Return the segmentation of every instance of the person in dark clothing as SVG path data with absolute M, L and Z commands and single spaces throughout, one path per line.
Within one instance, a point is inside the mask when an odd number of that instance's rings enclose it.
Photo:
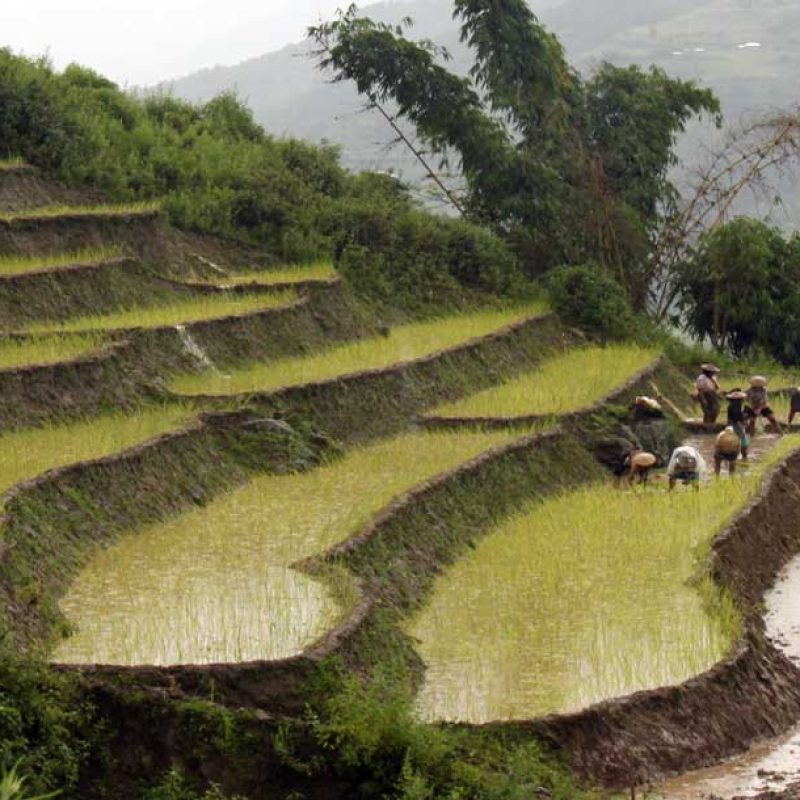
M 746 394 L 748 404 L 744 408 L 745 414 L 748 418 L 748 432 L 751 437 L 755 435 L 756 422 L 759 416 L 766 418 L 781 435 L 782 430 L 769 404 L 767 388 L 767 379 L 761 376 L 755 376 L 750 381 L 751 385 Z
M 721 409 L 721 404 L 719 394 L 720 389 L 717 377 L 720 371 L 714 364 L 702 364 L 701 373 L 696 382 L 697 397 L 703 411 L 703 422 L 707 425 L 715 425 Z
M 745 410 L 744 402 L 747 398 L 747 394 L 740 389 L 736 388 L 727 394 L 726 398 L 728 402 L 727 411 L 727 426 L 731 427 L 740 439 L 741 447 L 741 456 L 743 461 L 747 461 L 750 439 L 748 432 L 747 425 L 748 417 Z
M 800 411 L 800 387 L 796 387 L 791 391 L 790 398 L 790 410 L 788 420 L 789 427 L 791 426 L 795 417 Z

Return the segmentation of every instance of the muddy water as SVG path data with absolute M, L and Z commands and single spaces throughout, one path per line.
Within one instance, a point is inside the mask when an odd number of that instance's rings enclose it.
M 760 744 L 742 756 L 711 768 L 690 773 L 659 787 L 659 793 L 672 800 L 702 800 L 711 796 L 726 798 L 753 796 L 768 791 L 779 791 L 800 780 L 800 726 L 795 730 L 778 739 Z M 794 662 L 800 662 L 800 558 L 796 558 L 784 571 L 766 599 L 768 636 Z
M 329 587 L 289 567 L 296 561 L 321 552 L 352 535 L 397 494 L 498 444 L 513 440 L 513 434 L 501 433 L 410 434 L 354 451 L 334 463 L 303 475 L 262 477 L 177 520 L 128 537 L 110 549 L 99 553 L 80 575 L 60 606 L 77 631 L 54 652 L 53 660 L 76 663 L 157 664 L 229 662 L 279 658 L 296 654 L 332 627 L 346 610 L 342 604 L 353 589 L 345 580 L 334 596 Z
M 738 617 L 729 604 L 722 601 L 707 581 L 701 588 L 692 584 L 699 560 L 717 531 L 750 497 L 759 477 L 748 479 L 743 468 L 741 480 L 712 481 L 700 492 L 686 490 L 667 493 L 662 484 L 631 492 L 599 486 L 549 501 L 505 522 L 439 580 L 430 604 L 410 621 L 407 631 L 418 640 L 418 650 L 428 668 L 418 705 L 425 718 L 477 722 L 577 711 L 595 702 L 648 688 L 677 684 L 705 670 L 724 657 L 737 634 Z M 760 456 L 774 441 L 757 440 L 753 451 Z M 710 459 L 713 439 L 695 442 Z M 703 599 L 718 603 L 717 612 L 709 615 Z

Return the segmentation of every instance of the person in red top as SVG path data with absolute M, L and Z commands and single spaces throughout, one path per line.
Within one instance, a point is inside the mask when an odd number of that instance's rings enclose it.
M 721 403 L 719 395 L 720 388 L 717 377 L 720 371 L 714 364 L 702 364 L 701 373 L 695 384 L 699 401 L 703 411 L 703 422 L 707 425 L 715 425 L 721 410 Z

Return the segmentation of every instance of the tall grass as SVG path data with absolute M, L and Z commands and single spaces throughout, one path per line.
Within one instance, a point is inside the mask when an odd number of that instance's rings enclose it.
M 472 338 L 487 335 L 509 324 L 544 313 L 545 307 L 540 303 L 532 303 L 500 311 L 485 311 L 446 317 L 437 320 L 405 325 L 393 329 L 389 335 L 340 345 L 309 356 L 284 359 L 236 370 L 225 376 L 208 372 L 199 374 L 177 376 L 170 386 L 176 392 L 187 394 L 216 394 L 223 395 L 262 390 L 332 378 L 363 370 L 387 367 L 396 363 L 426 356 L 440 350 L 463 343 Z
M 4 492 L 13 486 L 50 470 L 76 462 L 106 456 L 138 444 L 182 425 L 193 417 L 195 411 L 189 404 L 171 404 L 132 411 L 107 414 L 86 421 L 0 434 L 0 492 Z
M 330 629 L 339 619 L 354 591 L 345 576 L 333 597 L 328 587 L 289 566 L 298 560 L 321 553 L 359 531 L 373 515 L 399 493 L 496 445 L 513 439 L 513 433 L 413 433 L 354 450 L 341 459 L 306 474 L 262 477 L 198 510 L 125 539 L 111 549 L 99 553 L 77 579 L 60 606 L 78 632 L 63 642 L 54 655 L 57 661 L 155 664 L 224 662 L 279 658 L 294 654 Z
M 431 603 L 408 624 L 408 632 L 420 641 L 419 652 L 428 667 L 419 706 L 426 719 L 485 721 L 573 711 L 604 699 L 682 681 L 705 670 L 725 656 L 740 630 L 739 616 L 729 597 L 721 596 L 708 578 L 697 578 L 700 563 L 708 553 L 712 538 L 755 493 L 766 469 L 799 445 L 787 436 L 746 478 L 718 481 L 702 491 L 620 491 L 601 484 L 533 505 L 499 524 L 494 532 L 438 582 Z
M 107 314 L 78 317 L 62 322 L 52 322 L 32 323 L 23 330 L 30 333 L 74 332 L 166 327 L 283 307 L 296 302 L 298 296 L 291 289 L 268 294 L 222 295 L 200 295 L 160 305 L 137 307 Z
M 511 417 L 541 414 L 561 414 L 573 411 L 598 401 L 648 365 L 660 354 L 656 351 L 632 345 L 615 345 L 606 347 L 590 347 L 578 349 L 550 359 L 537 369 L 496 387 L 478 393 L 462 401 L 443 405 L 435 410 L 434 415 L 449 417 Z
M 97 333 L 78 336 L 49 336 L 21 339 L 0 339 L 0 369 L 14 369 L 22 366 L 51 364 L 72 360 L 99 350 L 106 342 L 105 338 Z
M 329 280 L 337 274 L 331 263 L 326 260 L 314 263 L 301 265 L 289 265 L 281 268 L 259 269 L 241 272 L 214 282 L 226 286 L 235 286 L 245 284 L 267 285 Z
M 112 246 L 88 249 L 64 253 L 54 253 L 49 255 L 28 257 L 12 256 L 0 256 L 0 274 L 5 275 L 25 274 L 34 271 L 86 264 L 93 264 L 110 261 L 120 257 L 122 253 L 120 248 Z
M 24 159 L 20 157 L 10 157 L 6 158 L 0 158 L 0 171 L 5 170 L 9 170 L 16 169 L 25 165 Z
M 19 219 L 45 219 L 66 216 L 102 216 L 107 217 L 151 214 L 160 210 L 160 202 L 137 202 L 136 203 L 83 205 L 68 205 L 60 204 L 9 212 L 0 213 L 0 221 L 10 222 Z

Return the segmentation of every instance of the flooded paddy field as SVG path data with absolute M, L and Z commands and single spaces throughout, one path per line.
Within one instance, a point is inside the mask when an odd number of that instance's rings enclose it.
M 188 403 L 174 403 L 125 412 L 110 413 L 74 423 L 48 426 L 0 434 L 0 493 L 23 481 L 29 480 L 47 471 L 85 460 L 100 458 L 129 448 L 188 423 L 195 416 L 195 409 Z
M 101 315 L 74 317 L 66 321 L 35 323 L 25 328 L 24 332 L 35 333 L 101 331 L 123 330 L 133 328 L 152 328 L 177 325 L 288 306 L 297 301 L 297 296 L 292 289 L 270 293 L 235 295 L 228 294 L 206 295 L 181 299 L 161 305 L 143 306 Z
M 295 562 L 321 553 L 355 534 L 394 497 L 498 444 L 514 441 L 509 433 L 412 433 L 351 451 L 338 460 L 308 473 L 285 476 L 264 476 L 198 510 L 126 538 L 94 558 L 77 578 L 60 605 L 76 633 L 63 641 L 51 657 L 57 662 L 159 665 L 248 661 L 279 658 L 297 654 L 335 625 L 355 598 L 355 589 L 344 575 L 339 586 L 331 586 L 292 568 Z
M 54 364 L 72 360 L 88 355 L 100 349 L 107 341 L 102 334 L 86 334 L 65 336 L 53 335 L 16 339 L 7 338 L 0 340 L 0 369 L 14 369 L 25 366 Z
M 478 337 L 485 336 L 510 324 L 543 314 L 546 309 L 542 303 L 531 303 L 505 310 L 477 312 L 400 326 L 390 331 L 387 335 L 336 346 L 310 356 L 275 360 L 265 364 L 256 364 L 222 375 L 211 372 L 179 376 L 172 381 L 170 389 L 181 394 L 212 394 L 225 395 L 256 391 L 265 391 L 281 387 L 335 378 L 358 371 L 388 367 L 399 362 L 420 358 Z
M 794 438 L 781 439 L 757 466 L 733 480 L 714 481 L 697 493 L 690 489 L 667 493 L 663 486 L 625 491 L 606 485 L 593 486 L 536 505 L 502 522 L 474 550 L 439 579 L 430 603 L 407 623 L 407 632 L 418 641 L 418 651 L 428 667 L 419 702 L 419 713 L 426 719 L 480 723 L 575 711 L 599 701 L 683 681 L 708 669 L 726 655 L 740 630 L 740 618 L 730 599 L 720 594 L 700 569 L 712 539 L 757 490 L 766 469 L 799 445 Z
M 620 386 L 655 360 L 660 352 L 632 345 L 580 348 L 547 360 L 537 369 L 498 386 L 480 392 L 459 402 L 442 405 L 432 412 L 432 416 L 468 418 L 512 417 L 539 414 L 561 414 L 576 410 L 596 402 Z

